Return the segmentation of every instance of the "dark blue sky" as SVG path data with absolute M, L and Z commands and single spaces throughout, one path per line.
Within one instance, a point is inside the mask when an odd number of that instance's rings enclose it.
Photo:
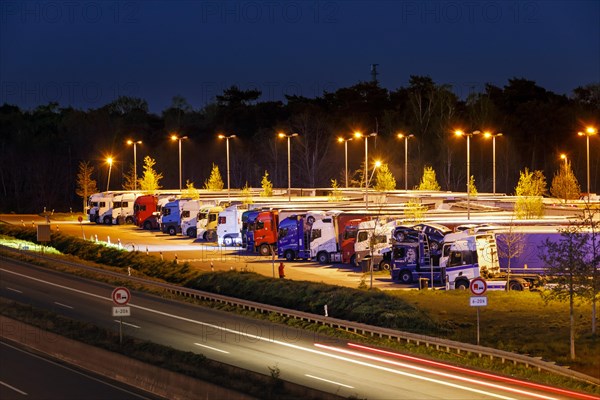
M 577 86 L 600 82 L 600 1 L 586 1 L 268 1 L 36 1 L 0 0 L 0 102 L 30 108 L 53 101 L 83 109 L 100 107 L 120 95 L 136 96 L 147 100 L 151 111 L 159 112 L 169 106 L 174 95 L 182 95 L 197 110 L 231 85 L 262 90 L 262 100 L 281 100 L 286 93 L 312 97 L 370 79 L 370 64 L 377 63 L 381 85 L 389 89 L 406 86 L 410 75 L 430 75 L 436 83 L 452 84 L 457 95 L 464 97 L 472 90 L 480 91 L 487 82 L 503 87 L 511 77 L 520 77 L 536 81 L 541 86 L 556 93 L 569 94 Z

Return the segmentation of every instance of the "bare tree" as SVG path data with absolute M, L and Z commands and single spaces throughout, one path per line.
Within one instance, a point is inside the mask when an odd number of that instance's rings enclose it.
M 496 236 L 497 240 L 498 257 L 507 259 L 507 269 L 506 286 L 507 290 L 510 290 L 510 285 L 511 263 L 513 259 L 516 259 L 522 255 L 526 249 L 525 234 L 518 231 L 516 226 L 511 218 L 511 222 L 508 226 L 508 229 L 501 234 Z
M 96 181 L 91 178 L 94 168 L 90 165 L 88 161 L 83 161 L 79 163 L 79 171 L 77 175 L 77 185 L 76 194 L 82 198 L 83 202 L 83 212 L 87 211 L 86 210 L 86 206 L 88 198 L 91 194 L 98 192 L 97 185 Z

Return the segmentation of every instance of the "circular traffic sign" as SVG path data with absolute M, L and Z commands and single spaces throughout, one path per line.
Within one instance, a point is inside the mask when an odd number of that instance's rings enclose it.
M 473 294 L 478 296 L 482 295 L 486 292 L 487 288 L 487 284 L 485 280 L 480 277 L 478 277 L 471 280 L 470 285 L 470 289 Z
M 83 219 L 83 217 L 82 216 L 78 216 L 78 222 L 82 223 Z
M 112 298 L 113 302 L 117 305 L 123 306 L 127 304 L 129 302 L 131 295 L 129 290 L 125 287 L 118 287 L 113 290 L 112 294 Z

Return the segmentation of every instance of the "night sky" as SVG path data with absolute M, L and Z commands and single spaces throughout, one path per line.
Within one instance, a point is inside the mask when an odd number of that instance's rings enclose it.
M 22 1 L 0 0 L 0 101 L 29 109 L 52 101 L 82 109 L 97 108 L 122 95 L 147 99 L 151 111 L 158 113 L 169 106 L 174 95 L 184 96 L 195 110 L 200 108 L 234 83 L 243 89 L 257 88 L 263 92 L 260 101 L 283 100 L 285 93 L 313 97 L 371 79 L 370 65 L 377 62 L 380 85 L 391 90 L 407 85 L 410 75 L 429 75 L 437 83 L 452 84 L 455 92 L 463 99 L 470 91 L 481 91 L 487 82 L 502 87 L 513 77 L 531 79 L 546 89 L 568 95 L 575 87 L 600 82 L 600 1 L 311 1 L 83 1 Z

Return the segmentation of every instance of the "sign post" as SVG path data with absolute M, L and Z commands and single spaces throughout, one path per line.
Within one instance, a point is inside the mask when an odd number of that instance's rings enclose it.
M 83 241 L 84 240 L 86 239 L 85 236 L 83 228 L 83 218 L 82 216 L 78 216 L 78 223 L 79 221 L 81 228 Z
M 131 315 L 130 309 L 127 305 L 131 298 L 130 290 L 125 287 L 118 287 L 113 290 L 111 297 L 115 305 L 112 309 L 112 316 L 119 316 L 119 343 L 122 344 L 122 317 Z
M 470 306 L 476 307 L 477 313 L 477 345 L 481 344 L 480 343 L 480 306 L 487 306 L 487 297 L 483 295 L 487 292 L 487 283 L 482 277 L 478 277 L 473 279 L 470 283 L 470 289 L 473 295 L 470 299 Z

